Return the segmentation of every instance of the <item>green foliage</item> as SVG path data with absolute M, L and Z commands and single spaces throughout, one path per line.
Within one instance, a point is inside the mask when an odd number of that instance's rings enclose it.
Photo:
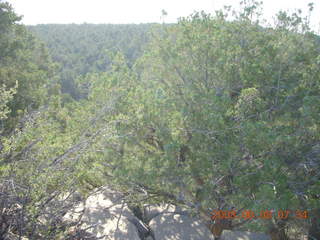
M 253 1 L 244 1 L 243 11 L 234 15 L 234 20 L 228 20 L 230 9 L 212 16 L 201 12 L 182 19 L 177 24 L 156 26 L 151 34 L 151 39 L 143 55 L 139 57 L 146 39 L 146 32 L 150 26 L 110 26 L 96 25 L 38 26 L 30 28 L 47 40 L 53 56 L 64 67 L 61 73 L 64 91 L 79 96 L 69 84 L 77 78 L 78 90 L 84 97 L 76 101 L 67 95 L 60 95 L 60 87 L 51 69 L 51 61 L 45 51 L 22 27 L 15 24 L 15 14 L 8 18 L 11 25 L 4 25 L 9 32 L 16 34 L 18 46 L 7 40 L 16 50 L 6 56 L 0 64 L 0 75 L 3 86 L 0 90 L 0 118 L 10 117 L 19 119 L 19 111 L 25 111 L 30 104 L 36 109 L 21 128 L 2 140 L 0 175 L 4 182 L 12 178 L 18 186 L 26 186 L 19 193 L 28 200 L 25 207 L 29 218 L 35 221 L 43 212 L 40 204 L 46 201 L 49 194 L 67 192 L 74 188 L 87 195 L 91 189 L 107 184 L 128 193 L 133 201 L 170 202 L 183 205 L 200 215 L 212 209 L 232 207 L 250 209 L 256 212 L 268 209 L 304 209 L 309 210 L 319 208 L 319 144 L 320 84 L 319 37 L 309 30 L 307 20 L 298 12 L 289 17 L 285 12 L 278 15 L 278 21 L 274 27 L 262 27 L 259 23 L 261 5 Z M 253 229 L 266 229 L 264 221 L 256 221 L 247 226 Z M 127 45 L 129 28 L 138 35 Z M 117 46 L 121 51 L 111 50 L 111 45 Z M 124 34 L 123 38 L 118 36 L 118 31 Z M 66 31 L 73 36 L 67 39 Z M 101 49 L 108 50 L 106 55 Z
M 48 93 L 47 92 L 51 85 L 52 79 L 54 75 L 54 68 L 44 46 L 37 41 L 30 33 L 26 31 L 26 28 L 18 23 L 21 18 L 14 13 L 10 4 L 5 2 L 0 4 L 0 14 L 1 12 L 0 29 L 1 33 L 0 38 L 0 84 L 1 86 L 5 85 L 7 89 L 12 89 L 16 87 L 16 92 L 13 97 L 13 100 L 9 102 L 7 106 L 10 110 L 8 118 L 4 123 L 7 132 L 15 127 L 20 117 L 26 112 L 37 108 L 45 103 L 46 103 Z
M 140 57 L 148 40 L 148 32 L 153 25 L 151 24 L 130 25 L 94 24 L 83 24 L 79 25 L 75 24 L 62 25 L 52 24 L 45 25 L 29 26 L 28 29 L 45 42 L 54 61 L 60 64 L 60 76 L 62 88 L 62 92 L 70 94 L 73 98 L 78 99 L 82 96 L 77 87 L 76 78 L 80 76 L 82 77 L 89 73 L 98 72 L 103 72 L 110 69 L 111 59 L 112 58 L 108 52 L 113 52 L 121 51 L 132 65 L 135 60 Z
M 0 120 L 3 120 L 7 118 L 7 114 L 10 113 L 10 110 L 7 105 L 10 100 L 12 100 L 13 96 L 16 92 L 16 88 L 14 88 L 7 90 L 6 91 L 5 86 L 1 86 L 3 87 L 0 87 Z
M 223 15 L 212 16 L 201 13 L 197 13 L 187 18 L 182 18 L 178 24 L 157 29 L 147 52 L 136 64 L 125 82 L 131 87 L 127 91 L 127 100 L 119 105 L 119 121 L 118 132 L 124 134 L 118 139 L 120 146 L 125 146 L 122 154 L 114 160 L 114 165 L 118 166 L 114 172 L 118 178 L 131 182 L 138 182 L 160 192 L 169 192 L 177 196 L 184 192 L 186 202 L 190 201 L 195 205 L 199 204 L 204 209 L 219 208 L 223 205 L 251 208 L 255 210 L 305 207 L 309 209 L 316 207 L 308 189 L 316 189 L 319 183 L 311 172 L 319 170 L 319 165 L 310 155 L 319 140 L 317 117 L 320 111 L 315 104 L 319 98 L 319 68 L 318 64 L 319 44 L 318 37 L 309 32 L 303 21 L 295 23 L 296 18 L 284 19 L 280 17 L 278 25 L 274 28 L 264 28 L 259 25 L 259 21 L 253 21 L 249 16 L 255 8 L 245 8 L 250 14 L 240 14 L 235 21 L 227 21 Z M 97 101 L 117 85 L 109 85 L 108 89 L 92 85 L 91 101 Z M 126 77 L 128 72 L 117 69 L 109 77 L 109 81 L 115 77 Z M 119 90 L 126 86 L 117 81 Z M 263 222 L 256 222 L 262 229 Z M 292 22 L 284 26 L 283 21 Z M 302 166 L 309 166 L 305 170 Z
M 243 119 L 252 117 L 259 113 L 261 108 L 262 103 L 262 99 L 259 97 L 259 93 L 257 89 L 253 88 L 248 88 L 242 90 L 237 102 L 235 106 L 236 111 L 235 113 L 236 117 L 243 120 Z

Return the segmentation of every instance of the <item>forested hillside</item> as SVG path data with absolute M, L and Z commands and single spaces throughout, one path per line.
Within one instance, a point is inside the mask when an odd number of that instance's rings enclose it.
M 223 230 L 241 230 L 266 233 L 274 240 L 302 239 L 303 234 L 312 239 L 320 239 L 320 51 L 319 36 L 310 30 L 308 20 L 299 11 L 293 14 L 280 12 L 274 25 L 262 26 L 259 12 L 261 4 L 246 0 L 242 11 L 233 14 L 229 8 L 211 15 L 201 12 L 180 19 L 177 24 L 117 25 L 42 25 L 26 28 L 9 4 L 0 0 L 0 226 L 0 239 L 94 239 L 75 237 L 89 230 L 81 228 L 81 218 L 70 221 L 63 220 L 70 209 L 89 198 L 95 188 L 107 186 L 124 195 L 123 205 L 127 204 L 138 215 L 142 215 L 144 204 L 170 203 L 201 219 L 215 237 L 219 237 Z M 223 215 L 212 217 L 213 211 L 229 211 L 230 215 Z M 149 222 L 141 216 L 140 220 L 148 227 Z M 64 93 L 72 94 L 69 98 Z
M 84 24 L 80 25 L 76 24 L 50 24 L 44 25 L 29 26 L 28 29 L 41 39 L 47 46 L 54 61 L 60 64 L 60 72 L 62 87 L 62 92 L 71 94 L 75 98 L 80 98 L 75 81 L 77 77 L 86 75 L 88 73 L 105 71 L 109 69 L 111 61 L 109 52 L 122 52 L 131 65 L 137 58 L 141 56 L 149 37 L 149 31 L 155 24 L 144 24 L 136 25 L 132 24 L 124 25 L 98 24 Z

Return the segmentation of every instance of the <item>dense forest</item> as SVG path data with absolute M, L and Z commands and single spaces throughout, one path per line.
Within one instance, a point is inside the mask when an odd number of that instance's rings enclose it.
M 133 64 L 137 58 L 141 56 L 144 48 L 148 40 L 148 33 L 154 24 L 127 25 L 85 24 L 80 25 L 74 24 L 51 24 L 47 25 L 43 25 L 29 26 L 28 29 L 33 32 L 45 43 L 53 60 L 60 64 L 59 72 L 61 81 L 61 89 L 63 93 L 67 93 L 78 100 L 81 94 L 77 91 L 76 80 L 79 75 L 83 76 L 88 73 L 97 72 L 103 72 L 108 71 L 111 63 L 109 52 L 122 52 L 127 60 L 129 64 Z
M 309 16 L 304 17 L 300 11 L 294 13 L 278 12 L 275 25 L 265 25 L 260 17 L 261 3 L 246 0 L 241 12 L 233 12 L 228 8 L 209 15 L 201 11 L 179 19 L 177 24 L 108 25 L 81 24 L 24 26 L 10 4 L 0 0 L 0 239 L 78 239 L 68 229 L 79 223 L 65 223 L 62 218 L 77 201 L 74 197 L 62 200 L 66 194 L 78 193 L 81 199 L 87 198 L 94 189 L 107 185 L 126 195 L 128 202 L 138 210 L 145 203 L 170 203 L 182 207 L 203 221 L 216 237 L 225 229 L 265 232 L 274 240 L 300 239 L 301 234 L 308 235 L 308 239 L 320 239 L 320 37 L 309 28 Z M 228 218 L 221 221 L 210 216 L 215 209 L 238 212 L 273 213 L 270 219 Z M 291 213 L 285 218 L 279 218 L 279 212 Z M 310 15 L 313 5 L 309 4 Z

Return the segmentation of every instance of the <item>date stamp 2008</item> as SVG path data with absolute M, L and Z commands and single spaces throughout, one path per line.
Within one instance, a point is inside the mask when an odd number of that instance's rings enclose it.
M 293 216 L 298 219 L 307 219 L 308 217 L 308 211 L 304 210 L 298 210 L 294 211 L 286 210 L 279 210 L 276 212 L 273 210 L 266 210 L 260 211 L 260 213 L 259 214 L 255 214 L 255 212 L 251 210 L 243 210 L 240 215 L 236 210 L 213 210 L 211 213 L 211 218 L 212 220 L 221 219 L 236 219 L 241 218 L 250 220 L 255 219 L 262 219 L 269 220 L 273 218 L 273 216 L 277 217 L 279 219 L 286 219 L 290 216 L 289 215 Z

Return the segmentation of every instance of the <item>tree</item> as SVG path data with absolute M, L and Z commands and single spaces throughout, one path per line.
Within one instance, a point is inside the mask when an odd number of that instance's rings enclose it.
M 32 48 L 29 44 L 36 44 L 31 38 L 26 42 L 28 34 L 19 35 L 19 25 L 7 24 L 7 30 L 17 34 L 17 42 L 22 45 L 16 48 L 16 53 L 7 55 L 0 66 L 0 74 L 6 77 L 0 90 L 0 117 L 17 118 L 22 122 L 21 127 L 2 138 L 2 148 L 0 152 L 0 169 L 1 185 L 4 193 L 1 199 L 3 226 L 0 232 L 2 238 L 11 228 L 14 233 L 32 238 L 56 239 L 67 227 L 60 220 L 74 201 L 60 205 L 59 199 L 67 192 L 80 191 L 85 198 L 90 190 L 108 183 L 130 196 L 130 206 L 163 202 L 181 205 L 201 217 L 217 237 L 225 229 L 243 228 L 251 230 L 268 231 L 274 239 L 286 239 L 290 228 L 309 228 L 309 238 L 317 236 L 319 229 L 317 222 L 319 203 L 319 144 L 320 84 L 319 37 L 311 31 L 299 12 L 293 14 L 279 13 L 277 25 L 270 27 L 262 27 L 259 22 L 259 4 L 253 1 L 246 1 L 243 11 L 235 15 L 233 20 L 227 19 L 231 11 L 218 12 L 213 16 L 200 12 L 179 20 L 178 24 L 155 27 L 147 52 L 133 64 L 125 54 L 109 51 L 108 58 L 111 63 L 105 72 L 96 71 L 78 79 L 86 97 L 75 101 L 59 94 L 59 85 L 53 80 L 49 99 L 42 98 L 47 90 L 27 85 L 26 76 L 30 77 L 32 83 L 39 81 L 44 84 L 50 80 L 50 71 L 39 61 L 30 61 L 31 56 L 47 59 L 44 48 Z M 278 210 L 301 210 L 308 210 L 312 215 L 309 222 L 296 220 L 291 214 L 288 219 L 277 219 Z M 237 214 L 246 213 L 247 220 L 211 218 L 210 213 L 214 210 L 234 210 Z M 250 222 L 251 212 L 258 214 L 274 213 L 269 222 L 260 219 Z M 24 118 L 17 117 L 21 109 L 27 113 Z M 91 70 L 80 64 L 84 72 Z M 26 111 L 31 103 L 32 111 Z
M 106 71 L 110 69 L 111 60 L 108 52 L 114 52 L 121 51 L 125 56 L 131 66 L 137 58 L 141 56 L 149 38 L 148 33 L 154 24 L 128 24 L 124 25 L 102 24 L 42 24 L 35 26 L 30 26 L 27 28 L 47 44 L 50 53 L 54 61 L 60 64 L 59 74 L 62 92 L 69 94 L 75 99 L 83 98 L 78 88 L 77 83 L 78 78 L 85 78 L 86 74 Z
M 0 89 L 0 101 L 1 99 L 0 108 L 0 120 L 3 120 L 7 118 L 8 113 L 10 113 L 10 110 L 7 105 L 10 100 L 12 100 L 13 96 L 15 93 L 15 88 L 14 88 L 7 90 L 6 90 L 5 86 L 2 86 Z
M 0 28 L 1 33 L 0 40 L 0 86 L 4 85 L 9 89 L 16 87 L 16 93 L 13 98 L 13 99 L 8 105 L 10 112 L 7 120 L 3 122 L 6 127 L 6 134 L 15 127 L 19 119 L 26 111 L 37 108 L 47 100 L 48 91 L 54 83 L 53 77 L 54 75 L 54 68 L 43 44 L 42 45 L 18 22 L 22 19 L 14 13 L 10 4 L 6 2 L 0 2 L 0 14 L 1 19 Z
M 319 207 L 315 195 L 319 186 L 319 164 L 315 162 L 319 140 L 317 115 L 320 110 L 313 107 L 319 100 L 319 47 L 318 37 L 306 28 L 306 24 L 297 13 L 285 19 L 280 13 L 278 25 L 273 28 L 266 28 L 259 25 L 259 21 L 252 18 L 257 5 L 244 7 L 244 12 L 231 22 L 226 19 L 227 13 L 218 12 L 216 16 L 211 16 L 204 13 L 196 13 L 187 18 L 182 18 L 177 25 L 157 30 L 149 51 L 136 65 L 128 82 L 135 81 L 134 87 L 128 93 L 128 99 L 120 109 L 126 109 L 120 115 L 122 120 L 119 124 L 120 145 L 124 146 L 123 154 L 117 156 L 114 174 L 133 183 L 137 183 L 147 191 L 161 195 L 168 201 L 181 202 L 193 209 L 208 220 L 209 209 L 252 209 L 256 214 L 269 208 L 276 212 L 282 209 L 305 209 L 310 211 Z M 275 219 L 271 230 L 277 234 L 277 238 L 283 238 L 287 227 L 297 226 L 294 220 L 284 222 L 280 222 Z M 247 225 L 252 228 L 265 229 L 269 226 L 262 221 Z M 243 224 L 234 222 L 233 227 Z

